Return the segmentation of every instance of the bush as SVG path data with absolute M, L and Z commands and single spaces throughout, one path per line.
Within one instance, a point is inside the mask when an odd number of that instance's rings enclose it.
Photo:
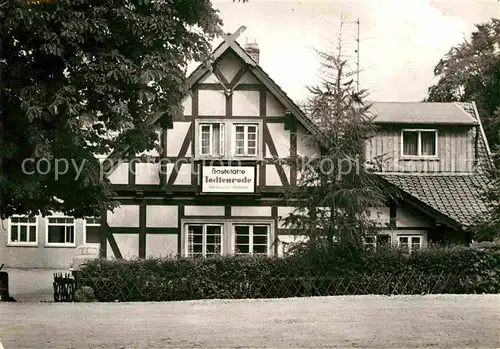
M 271 257 L 250 257 L 232 256 L 203 259 L 174 258 L 135 260 L 96 260 L 86 265 L 78 275 L 80 285 L 92 287 L 98 301 L 161 301 L 224 298 L 272 298 L 361 294 L 388 294 L 459 293 L 500 293 L 500 255 L 497 250 L 489 248 L 470 248 L 461 246 L 441 248 L 432 247 L 408 255 L 395 248 L 384 248 L 374 252 L 365 252 L 353 255 L 329 250 L 319 243 L 298 250 L 296 254 L 285 258 Z

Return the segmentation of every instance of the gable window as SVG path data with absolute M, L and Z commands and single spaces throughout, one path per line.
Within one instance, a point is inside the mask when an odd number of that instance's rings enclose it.
M 258 125 L 254 124 L 233 124 L 234 144 L 234 156 L 257 156 L 257 150 L 258 152 L 257 143 L 258 129 Z
M 71 246 L 75 246 L 75 225 L 74 218 L 66 217 L 48 217 L 47 226 L 47 235 L 46 239 L 47 245 L 62 246 L 60 247 Z
M 219 255 L 223 254 L 222 248 L 223 226 L 219 224 L 187 224 L 187 242 L 186 246 L 187 248 L 186 255 L 189 257 L 207 257 Z
M 199 137 L 200 141 L 199 146 L 199 154 L 203 156 L 224 156 L 224 123 L 199 123 Z
M 269 246 L 269 226 L 265 225 L 236 224 L 235 224 L 234 226 L 234 253 L 237 255 L 268 255 L 270 251 Z
M 402 156 L 419 157 L 437 157 L 437 130 L 402 130 Z
M 100 243 L 100 235 L 99 235 L 101 223 L 100 225 L 100 218 L 92 217 L 86 217 L 84 225 L 85 229 L 84 236 L 84 243 Z
M 37 217 L 14 216 L 9 219 L 8 236 L 9 237 L 8 242 L 9 244 L 24 245 L 37 245 Z
M 422 236 L 398 236 L 398 243 L 399 247 L 405 251 L 410 252 L 421 250 L 423 241 L 422 240 Z

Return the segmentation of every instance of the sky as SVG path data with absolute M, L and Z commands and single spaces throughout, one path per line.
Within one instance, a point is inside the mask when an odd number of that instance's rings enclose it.
M 332 52 L 335 48 L 342 18 L 344 22 L 341 33 L 343 52 L 354 70 L 356 65 L 357 23 L 359 17 L 360 41 L 360 87 L 368 90 L 372 101 L 421 101 L 427 93 L 427 88 L 435 82 L 433 68 L 451 47 L 464 41 L 474 30 L 474 24 L 487 22 L 493 17 L 500 18 L 500 0 L 449 0 L 445 1 L 419 0 L 356 0 L 290 1 L 251 0 L 245 4 L 227 0 L 212 0 L 213 6 L 220 11 L 219 15 L 223 19 L 225 32 L 234 32 L 243 24 L 246 28 L 237 41 L 243 45 L 246 40 L 258 42 L 260 50 L 260 65 L 294 101 L 302 101 L 308 96 L 307 87 L 315 84 L 318 80 L 319 62 L 315 50 Z

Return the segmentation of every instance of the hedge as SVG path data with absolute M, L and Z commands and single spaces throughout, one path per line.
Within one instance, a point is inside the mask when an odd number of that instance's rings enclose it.
M 430 248 L 408 255 L 399 250 L 390 248 L 360 254 L 354 257 L 326 251 L 323 247 L 308 248 L 288 257 L 243 257 L 231 256 L 202 259 L 175 258 L 131 260 L 95 260 L 86 265 L 77 276 L 78 286 L 91 286 L 98 301 L 160 301 L 206 299 L 273 298 L 363 294 L 411 294 L 444 293 L 462 294 L 469 293 L 500 293 L 500 248 L 476 248 L 456 246 L 445 248 Z

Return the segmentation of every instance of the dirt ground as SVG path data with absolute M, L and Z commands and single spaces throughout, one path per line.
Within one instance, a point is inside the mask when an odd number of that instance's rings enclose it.
M 221 300 L 157 303 L 0 303 L 0 340 L 5 349 L 24 348 L 261 348 L 418 348 L 500 348 L 500 295 L 430 295 L 392 297 L 374 296 L 326 297 L 265 300 Z

